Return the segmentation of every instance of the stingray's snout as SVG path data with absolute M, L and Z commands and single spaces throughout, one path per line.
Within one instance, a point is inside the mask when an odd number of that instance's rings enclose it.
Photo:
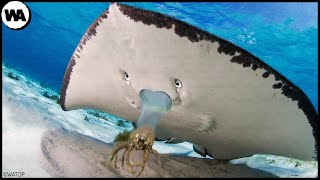
M 142 106 L 148 106 L 148 107 L 158 111 L 166 112 L 170 111 L 170 110 L 172 106 L 172 100 L 170 96 L 166 93 L 162 91 L 151 91 L 146 89 L 142 89 L 139 94 Z

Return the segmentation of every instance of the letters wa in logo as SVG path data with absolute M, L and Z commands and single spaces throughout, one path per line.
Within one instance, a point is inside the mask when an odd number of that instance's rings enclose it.
M 2 20 L 7 27 L 14 30 L 21 30 L 25 28 L 30 22 L 31 16 L 31 12 L 27 5 L 22 2 L 16 1 L 10 1 L 2 8 L 1 17 L 2 15 Z

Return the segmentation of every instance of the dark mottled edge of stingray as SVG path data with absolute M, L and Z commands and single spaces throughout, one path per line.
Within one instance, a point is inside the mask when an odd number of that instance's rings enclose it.
M 234 57 L 229 61 L 240 64 L 245 68 L 252 66 L 252 70 L 254 71 L 259 68 L 267 71 L 261 77 L 266 78 L 271 74 L 275 75 L 275 80 L 281 82 L 274 84 L 272 88 L 277 89 L 281 88 L 283 96 L 290 98 L 294 101 L 298 100 L 298 107 L 303 110 L 309 121 L 309 122 L 313 129 L 313 134 L 315 141 L 315 149 L 317 155 L 318 149 L 318 125 L 317 121 L 318 117 L 317 113 L 311 102 L 304 92 L 285 77 L 281 74 L 258 58 L 253 55 L 247 51 L 237 46 L 230 42 L 216 36 L 206 31 L 187 23 L 177 19 L 173 17 L 169 17 L 158 12 L 154 12 L 123 4 L 117 4 L 121 12 L 125 15 L 137 22 L 139 21 L 147 25 L 154 25 L 158 28 L 164 28 L 169 29 L 175 26 L 175 32 L 178 36 L 182 37 L 186 37 L 192 42 L 198 42 L 202 40 L 213 42 L 217 41 L 219 44 L 218 52 L 233 56 L 236 52 L 240 52 L 242 54 Z
M 107 14 L 109 14 L 109 8 L 107 8 L 90 26 L 82 37 L 77 47 L 70 60 L 65 73 L 62 86 L 60 93 L 60 101 L 59 101 L 61 106 L 64 111 L 67 111 L 65 104 L 66 92 L 69 84 L 70 78 L 74 65 L 76 64 L 75 57 L 76 55 L 79 59 L 81 57 L 76 53 L 79 53 L 80 54 L 83 49 L 83 46 L 85 46 L 87 41 L 93 38 L 92 37 L 92 36 L 96 36 L 97 32 L 96 33 L 96 29 L 99 25 L 99 21 L 101 24 L 102 20 L 107 18 Z M 79 49 L 80 47 L 80 51 Z
M 313 130 L 313 134 L 315 141 L 316 155 L 318 151 L 318 125 L 317 121 L 318 117 L 317 113 L 311 102 L 304 92 L 281 74 L 258 58 L 247 51 L 237 46 L 230 42 L 216 36 L 206 31 L 172 17 L 167 16 L 157 12 L 154 12 L 123 4 L 117 4 L 117 5 L 122 13 L 132 19 L 136 22 L 140 21 L 147 25 L 154 25 L 159 28 L 171 29 L 174 24 L 176 34 L 181 37 L 187 37 L 192 42 L 197 42 L 203 40 L 213 42 L 217 41 L 219 44 L 218 52 L 233 56 L 236 52 L 240 52 L 242 54 L 234 57 L 229 61 L 240 64 L 245 68 L 252 66 L 252 70 L 254 71 L 259 68 L 267 71 L 261 77 L 266 78 L 271 74 L 275 75 L 275 80 L 280 82 L 274 84 L 272 88 L 277 89 L 281 88 L 283 96 L 290 98 L 294 101 L 298 100 L 298 107 L 303 110 Z M 82 50 L 87 40 L 91 39 L 92 35 L 96 36 L 96 30 L 95 30 L 102 18 L 107 18 L 108 10 L 108 8 L 90 27 L 82 38 L 76 50 L 79 52 L 78 47 Z M 75 65 L 74 54 L 70 61 L 65 75 L 61 92 L 61 106 L 63 110 L 66 110 L 64 103 L 65 103 L 65 95 L 67 87 L 69 83 L 72 67 Z

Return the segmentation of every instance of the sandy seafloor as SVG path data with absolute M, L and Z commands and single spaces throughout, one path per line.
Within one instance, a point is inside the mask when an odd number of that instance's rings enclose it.
M 117 171 L 103 167 L 104 158 L 107 159 L 110 154 L 114 137 L 120 132 L 133 128 L 130 122 L 125 123 L 124 127 L 117 126 L 118 118 L 108 114 L 103 114 L 107 118 L 100 118 L 96 116 L 90 110 L 83 110 L 63 111 L 56 101 L 42 96 L 46 92 L 51 95 L 58 95 L 58 94 L 21 74 L 13 69 L 2 66 L 3 73 L 2 82 L 2 113 L 2 177 L 5 172 L 25 172 L 24 177 L 54 177 L 58 176 L 69 177 L 77 176 L 82 177 L 92 176 L 97 177 L 127 177 L 126 173 L 121 170 Z M 221 163 L 209 157 L 204 158 L 193 151 L 192 144 L 187 142 L 176 144 L 167 144 L 163 141 L 157 141 L 153 147 L 161 154 L 162 161 L 168 168 L 164 168 L 164 177 L 242 177 L 314 177 L 318 177 L 318 162 L 314 161 L 309 162 L 271 155 L 257 155 Z M 154 172 L 157 167 L 150 163 L 154 166 L 147 166 L 145 176 L 157 176 Z M 7 77 L 10 72 L 19 80 Z M 194 170 L 200 167 L 201 171 Z

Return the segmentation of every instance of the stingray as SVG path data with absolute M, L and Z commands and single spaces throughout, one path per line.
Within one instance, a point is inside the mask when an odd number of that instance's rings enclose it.
M 142 90 L 148 90 L 152 92 L 163 92 L 169 96 L 172 102 L 172 107 L 167 113 L 163 115 L 157 125 L 156 138 L 176 142 L 187 141 L 193 143 L 196 151 L 203 155 L 210 155 L 216 159 L 227 160 L 259 154 L 270 154 L 306 160 L 312 160 L 317 159 L 318 114 L 312 104 L 304 92 L 285 77 L 267 64 L 249 52 L 213 34 L 182 21 L 162 14 L 122 4 L 112 3 L 90 26 L 81 39 L 70 60 L 65 73 L 61 91 L 60 105 L 64 111 L 85 108 L 91 108 L 109 113 L 130 121 L 135 122 L 139 119 L 141 107 L 141 100 L 139 95 Z

